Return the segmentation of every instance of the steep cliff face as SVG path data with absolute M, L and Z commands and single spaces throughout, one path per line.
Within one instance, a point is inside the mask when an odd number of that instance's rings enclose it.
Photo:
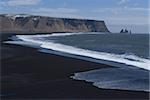
M 104 21 L 89 20 L 79 19 L 75 19 L 59 18 L 47 17 L 41 16 L 23 15 L 11 15 L 1 14 L 0 17 L 0 32 L 24 32 L 39 33 L 43 33 L 60 32 L 109 32 L 104 22 Z

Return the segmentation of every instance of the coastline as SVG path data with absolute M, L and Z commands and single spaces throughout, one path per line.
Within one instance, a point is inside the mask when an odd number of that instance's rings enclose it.
M 62 98 L 71 100 L 68 98 L 75 99 L 108 99 L 123 99 L 123 100 L 127 99 L 131 99 L 142 100 L 149 99 L 149 93 L 147 92 L 128 91 L 118 90 L 114 90 L 100 89 L 96 87 L 93 86 L 92 83 L 86 83 L 88 82 L 74 80 L 70 78 L 74 73 L 82 71 L 87 71 L 93 69 L 97 69 L 101 68 L 112 67 L 107 65 L 94 63 L 92 62 L 61 56 L 60 56 L 38 52 L 36 49 L 32 49 L 32 48 L 15 45 L 5 44 L 1 43 L 1 56 L 2 54 L 1 63 L 1 70 L 2 82 L 1 83 L 2 89 L 1 93 L 8 96 L 2 96 L 2 99 L 6 99 L 10 98 L 17 99 L 25 99 L 29 98 L 36 99 L 34 98 L 54 99 L 52 98 L 58 99 Z

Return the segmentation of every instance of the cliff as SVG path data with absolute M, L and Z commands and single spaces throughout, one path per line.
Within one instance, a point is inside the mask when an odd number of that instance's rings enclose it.
M 83 19 L 77 19 L 61 18 L 57 18 L 41 16 L 26 15 L 24 14 L 16 15 L 0 14 L 0 32 L 11 32 L 26 33 L 24 32 L 33 33 L 44 33 L 61 32 L 109 32 L 106 26 L 104 21 L 89 20 Z

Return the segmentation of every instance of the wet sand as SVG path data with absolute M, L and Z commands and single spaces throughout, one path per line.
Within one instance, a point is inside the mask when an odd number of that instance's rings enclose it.
M 35 49 L 32 48 L 15 45 L 5 44 L 1 43 L 1 98 L 4 99 L 19 99 L 17 100 L 24 99 L 68 99 L 68 100 L 72 99 L 76 100 L 77 99 L 85 99 L 116 100 L 148 100 L 149 98 L 149 93 L 147 92 L 126 91 L 120 90 L 116 90 L 100 89 L 92 85 L 92 83 L 86 83 L 88 82 L 74 80 L 70 78 L 75 72 L 86 71 L 93 69 L 105 68 L 110 67 L 114 67 L 112 66 L 105 65 L 103 64 L 99 64 L 87 61 L 75 59 L 73 58 L 65 57 L 52 54 L 48 54 L 39 52 Z M 1 40 L 3 40 L 1 42 L 5 40 L 7 40 L 7 36 L 3 36 Z

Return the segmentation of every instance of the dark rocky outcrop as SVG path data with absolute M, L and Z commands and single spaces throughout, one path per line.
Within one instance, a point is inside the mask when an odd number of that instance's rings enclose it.
M 61 32 L 109 32 L 106 26 L 104 21 L 89 20 L 85 19 L 77 19 L 61 18 L 57 18 L 41 16 L 37 16 L 21 14 L 22 15 L 16 15 L 0 14 L 0 32 L 14 32 L 23 33 L 27 32 L 32 33 L 44 33 Z

